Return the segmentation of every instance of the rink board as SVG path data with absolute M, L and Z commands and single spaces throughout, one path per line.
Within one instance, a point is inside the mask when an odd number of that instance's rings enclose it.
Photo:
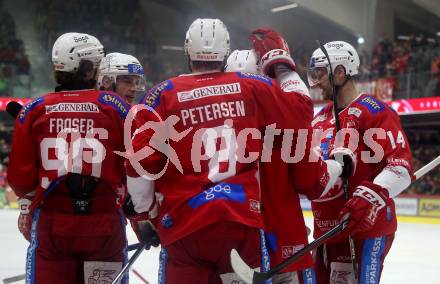
M 432 197 L 420 196 L 410 196 L 408 197 L 402 197 L 394 198 L 396 207 L 397 218 L 399 222 L 417 223 L 430 224 L 440 224 L 440 197 L 436 196 Z M 304 212 L 304 216 L 308 217 L 312 217 L 311 206 L 310 201 L 306 199 L 301 199 L 301 205 Z

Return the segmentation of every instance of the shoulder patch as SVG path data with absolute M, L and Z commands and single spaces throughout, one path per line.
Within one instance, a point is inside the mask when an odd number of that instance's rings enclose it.
M 18 115 L 18 120 L 19 118 L 20 123 L 24 123 L 26 117 L 30 110 L 31 110 L 38 105 L 44 102 L 45 99 L 44 96 L 43 96 L 33 100 L 24 106 L 21 110 Z
M 98 100 L 99 102 L 112 107 L 117 110 L 120 115 L 123 119 L 125 119 L 130 109 L 130 105 L 126 102 L 120 97 L 115 94 L 110 93 L 100 92 Z
M 370 113 L 375 114 L 384 110 L 385 110 L 385 108 L 384 104 L 375 98 L 371 96 L 365 96 L 356 102 L 366 107 L 370 112 Z
M 163 91 L 169 91 L 173 89 L 174 87 L 173 82 L 170 81 L 172 80 L 167 80 L 158 84 L 145 94 L 145 95 L 141 100 L 141 104 L 144 104 L 154 109 L 156 109 L 156 108 L 160 101 L 160 97 Z
M 260 81 L 265 83 L 270 86 L 272 86 L 272 81 L 270 78 L 263 75 L 261 75 L 250 73 L 240 72 L 236 72 L 237 76 L 240 78 L 246 78 Z
M 352 107 L 348 108 L 348 115 L 353 115 L 359 118 L 362 113 L 362 110 L 356 107 Z
M 314 127 L 317 123 L 325 121 L 327 116 L 326 114 L 319 114 L 321 115 L 317 115 L 313 120 L 311 123 L 311 126 Z

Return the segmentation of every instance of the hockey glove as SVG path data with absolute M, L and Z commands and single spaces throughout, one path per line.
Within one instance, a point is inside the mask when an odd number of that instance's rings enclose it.
M 20 210 L 20 214 L 18 220 L 18 228 L 21 233 L 25 238 L 26 240 L 30 241 L 31 230 L 33 218 L 33 214 L 30 211 L 30 206 L 32 201 L 32 197 L 30 196 L 26 196 L 18 199 L 19 208 Z
M 150 218 L 154 218 L 157 217 L 157 211 L 152 216 L 151 212 L 138 213 L 134 211 L 134 206 L 130 197 L 130 195 L 128 195 L 125 201 L 123 208 L 124 213 L 129 220 L 132 228 L 138 238 L 139 242 L 146 244 L 146 250 L 149 250 L 151 246 L 158 247 L 160 243 L 160 239 L 154 226 L 150 221 Z
M 340 213 L 341 218 L 347 213 L 352 214 L 346 230 L 349 234 L 354 234 L 358 232 L 363 232 L 371 230 L 374 225 L 381 210 L 386 207 L 389 196 L 388 190 L 371 182 L 365 181 L 358 186 L 356 188 L 351 199 L 349 199 Z
M 274 30 L 266 28 L 262 28 L 253 31 L 250 36 L 253 48 L 257 55 L 259 62 L 258 62 L 263 73 L 268 76 L 274 78 L 275 76 L 274 68 L 277 64 L 281 64 L 285 65 L 292 70 L 295 70 L 295 63 L 291 57 L 288 45 L 284 39 L 279 33 Z
M 355 173 L 357 161 L 356 156 L 349 148 L 338 147 L 338 148 L 333 149 L 330 154 L 330 159 L 333 159 L 340 163 L 343 169 L 341 174 L 340 177 L 344 178 L 348 178 L 354 175 Z

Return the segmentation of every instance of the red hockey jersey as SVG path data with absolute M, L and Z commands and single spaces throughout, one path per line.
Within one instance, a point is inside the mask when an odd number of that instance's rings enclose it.
M 114 153 L 114 151 L 124 151 L 123 134 L 124 120 L 130 107 L 121 97 L 114 93 L 91 90 L 78 90 L 49 93 L 36 99 L 24 106 L 16 119 L 8 172 L 9 183 L 15 192 L 20 198 L 37 189 L 32 207 L 38 206 L 55 180 L 69 173 L 76 173 L 100 178 L 116 189 L 120 190 L 125 178 L 124 158 Z
M 262 228 L 260 189 L 258 178 L 259 160 L 264 132 L 266 126 L 275 123 L 278 129 L 291 129 L 308 128 L 302 111 L 292 109 L 287 97 L 276 83 L 267 77 L 252 74 L 215 72 L 175 77 L 161 83 L 150 91 L 143 100 L 144 105 L 151 107 L 151 111 L 140 111 L 136 116 L 136 125 L 141 128 L 136 131 L 132 141 L 133 149 L 136 152 L 148 145 L 148 156 L 140 161 L 142 168 L 150 173 L 157 173 L 161 171 L 169 158 L 169 164 L 163 176 L 155 181 L 155 190 L 160 192 L 164 197 L 160 209 L 158 227 L 162 243 L 167 245 L 205 226 L 221 220 L 235 221 L 249 226 Z M 295 170 L 301 187 L 317 190 L 314 195 L 319 196 L 323 188 L 318 177 L 321 171 L 327 171 L 326 164 L 321 161 L 316 163 L 292 164 L 294 168 L 300 168 L 302 172 Z M 127 169 L 128 177 L 137 177 L 144 174 L 135 170 L 131 162 Z M 167 122 L 162 127 L 158 124 L 159 118 Z M 133 200 L 135 204 L 143 201 Z M 261 135 L 253 131 L 258 129 Z
M 350 198 L 356 186 L 363 181 L 374 182 L 388 189 L 391 197 L 395 196 L 407 186 L 412 176 L 412 165 L 410 148 L 404 132 L 400 124 L 400 120 L 396 112 L 389 107 L 372 96 L 362 94 L 338 114 L 343 131 L 352 131 L 350 145 L 348 141 L 348 133 L 344 140 L 344 146 L 353 150 L 357 158 L 356 174 L 348 180 Z M 314 237 L 316 238 L 337 225 L 340 211 L 346 202 L 342 189 L 342 181 L 340 181 L 332 191 L 333 195 L 327 195 L 324 199 L 312 201 L 312 208 L 314 216 Z M 333 104 L 329 102 L 315 117 L 312 124 L 316 131 L 321 131 L 321 148 L 324 159 L 326 160 L 335 146 L 335 120 L 333 114 Z M 394 202 L 391 200 L 386 209 L 381 211 L 373 228 L 367 232 L 360 232 L 353 236 L 356 238 L 362 239 L 390 234 L 395 232 L 397 227 Z M 336 237 L 329 242 L 336 242 L 342 239 Z M 387 179 L 398 181 L 388 185 Z
M 278 148 L 273 148 L 272 163 L 260 163 L 260 171 L 263 209 L 268 208 L 262 212 L 265 225 L 265 232 L 270 254 L 271 266 L 275 266 L 308 244 L 308 237 L 298 193 L 293 180 L 294 176 L 288 165 L 281 160 L 281 150 Z M 313 105 L 311 99 L 307 96 L 308 92 L 305 85 L 295 72 L 297 81 L 290 85 L 303 87 L 304 89 L 299 88 L 300 94 L 296 90 L 292 92 L 283 88 L 286 97 L 289 101 L 292 112 L 302 113 L 302 121 L 303 127 L 310 125 L 313 118 Z M 283 272 L 304 270 L 313 266 L 313 260 L 311 254 L 306 254 L 304 257 L 285 268 Z M 283 86 L 282 81 L 279 86 Z

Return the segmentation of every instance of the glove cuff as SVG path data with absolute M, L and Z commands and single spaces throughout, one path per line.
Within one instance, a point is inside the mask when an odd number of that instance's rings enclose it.
M 266 75 L 272 78 L 276 77 L 275 76 L 274 71 L 274 66 L 277 64 L 284 64 L 286 65 L 293 70 L 295 70 L 296 66 L 294 61 L 290 55 L 286 50 L 280 49 L 274 49 L 269 51 L 261 57 L 259 64 L 260 64 L 262 72 Z

